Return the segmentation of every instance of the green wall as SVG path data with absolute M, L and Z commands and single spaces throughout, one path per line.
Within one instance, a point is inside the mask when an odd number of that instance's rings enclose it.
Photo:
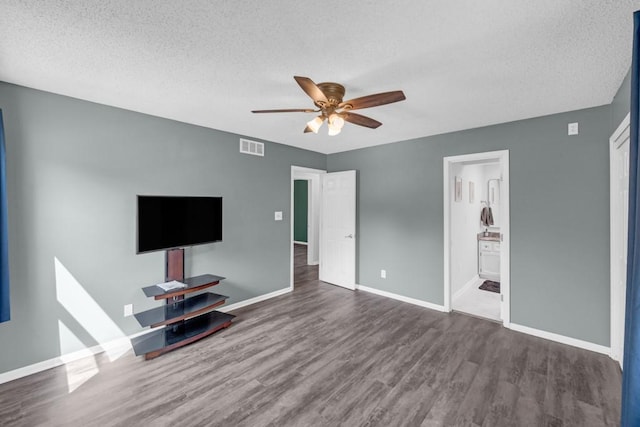
M 0 324 L 0 342 L 6 343 L 0 353 L 0 373 L 55 357 L 59 355 L 142 330 L 133 317 L 123 318 L 123 304 L 133 303 L 136 311 L 157 305 L 145 297 L 140 288 L 163 281 L 164 252 L 136 255 L 136 194 L 212 195 L 224 197 L 224 242 L 194 247 L 186 250 L 186 271 L 188 275 L 212 273 L 227 277 L 215 291 L 230 296 L 229 304 L 288 287 L 290 279 L 290 217 L 291 165 L 325 169 L 327 156 L 275 143 L 265 142 L 265 157 L 239 154 L 239 136 L 12 85 L 0 82 L 0 106 L 4 115 L 7 151 L 12 321 Z M 63 292 L 71 288 L 75 299 L 86 307 L 96 307 L 89 321 L 82 317 L 82 307 L 70 307 Z M 284 211 L 284 221 L 274 221 L 274 211 Z
M 294 240 L 298 242 L 307 242 L 308 202 L 308 180 L 294 180 Z
M 511 221 L 511 322 L 607 346 L 609 342 L 609 186 L 608 147 L 611 125 L 611 106 L 600 107 L 362 149 L 328 156 L 327 166 L 329 171 L 356 169 L 359 174 L 358 201 L 358 284 L 442 305 L 444 301 L 443 272 L 443 157 L 506 149 L 510 151 Z M 567 136 L 567 123 L 580 122 L 580 135 Z M 387 279 L 381 279 L 378 272 L 387 269 Z

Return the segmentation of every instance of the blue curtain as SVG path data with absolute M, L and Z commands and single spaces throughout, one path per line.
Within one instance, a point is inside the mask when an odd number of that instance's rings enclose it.
M 9 286 L 9 271 L 8 248 L 8 213 L 6 183 L 6 156 L 2 110 L 0 110 L 0 322 L 8 321 L 10 317 Z
M 630 137 L 630 161 L 628 247 L 627 280 L 624 351 L 621 426 L 625 427 L 640 426 L 640 213 L 638 209 L 640 205 L 639 183 L 639 142 L 640 86 L 640 11 L 634 13 L 634 27 L 633 54 L 631 76 Z

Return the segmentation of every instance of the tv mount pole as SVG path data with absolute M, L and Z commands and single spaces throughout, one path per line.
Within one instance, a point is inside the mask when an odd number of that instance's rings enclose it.
M 179 281 L 184 281 L 184 248 L 166 249 L 165 256 L 165 281 L 170 281 L 174 280 Z

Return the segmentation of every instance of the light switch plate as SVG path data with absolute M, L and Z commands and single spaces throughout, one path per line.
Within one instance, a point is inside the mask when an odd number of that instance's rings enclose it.
M 569 123 L 568 126 L 568 135 L 578 135 L 579 133 L 579 126 L 577 122 L 573 123 Z
M 282 221 L 283 217 L 283 215 L 282 211 L 276 211 L 274 215 L 275 222 L 276 221 Z
M 124 317 L 128 317 L 133 315 L 133 304 L 128 304 L 124 305 Z

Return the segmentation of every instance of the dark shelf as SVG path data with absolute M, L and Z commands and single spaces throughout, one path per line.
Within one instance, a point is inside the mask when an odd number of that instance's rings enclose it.
M 142 289 L 147 297 L 153 297 L 156 299 L 170 298 L 174 296 L 182 295 L 200 290 L 210 286 L 216 285 L 220 281 L 225 279 L 225 277 L 217 276 L 209 274 L 205 274 L 203 275 L 197 276 L 185 279 L 185 280 L 181 282 L 187 285 L 185 288 L 173 289 L 166 291 L 155 285 L 144 287 Z
M 144 327 L 149 326 L 153 327 L 176 322 L 202 313 L 224 303 L 228 297 L 223 295 L 207 292 L 179 301 L 134 314 L 140 325 Z
M 231 326 L 234 315 L 212 311 L 216 307 L 225 303 L 228 297 L 210 292 L 199 292 L 217 284 L 226 277 L 206 274 L 183 279 L 185 287 L 165 291 L 156 285 L 144 287 L 143 291 L 147 297 L 152 297 L 157 300 L 165 299 L 165 305 L 134 314 L 138 322 L 144 327 L 163 327 L 131 339 L 133 350 L 136 355 L 144 355 L 146 360 L 152 359 L 170 351 L 189 344 L 210 335 L 223 328 Z M 179 259 L 173 269 L 168 261 L 165 277 L 183 277 L 183 263 Z M 167 260 L 171 257 L 167 251 Z M 179 253 L 179 258 L 183 256 Z
M 131 340 L 135 355 L 144 355 L 148 359 L 156 357 L 161 354 L 190 343 L 231 325 L 231 321 L 235 316 L 229 314 L 213 311 L 184 321 L 174 325 L 169 325 L 162 328 L 140 336 L 136 337 Z

